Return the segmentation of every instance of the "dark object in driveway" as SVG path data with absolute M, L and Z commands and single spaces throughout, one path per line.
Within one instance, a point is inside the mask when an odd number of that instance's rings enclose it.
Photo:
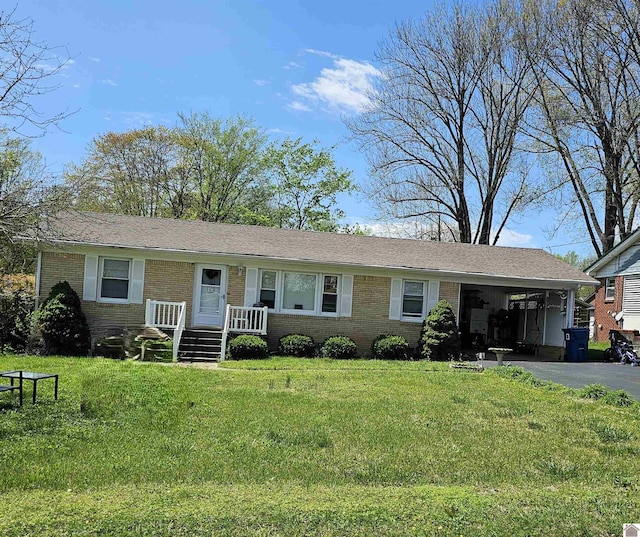
M 633 366 L 640 366 L 640 360 L 637 355 L 630 340 L 618 331 L 616 330 L 610 330 L 609 334 L 610 346 L 604 353 L 605 358 L 609 361 L 617 361 L 622 364 L 630 363 Z

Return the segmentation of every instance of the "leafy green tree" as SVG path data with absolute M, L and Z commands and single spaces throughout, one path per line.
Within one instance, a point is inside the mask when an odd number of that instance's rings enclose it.
M 241 117 L 231 118 L 225 121 L 212 117 L 205 112 L 188 115 L 178 114 L 181 124 L 177 130 L 181 164 L 189 178 L 194 197 L 192 216 L 203 221 L 254 223 L 269 198 L 269 190 L 264 175 L 262 154 L 267 139 L 263 132 L 254 124 L 253 120 Z
M 428 360 L 447 360 L 452 358 L 456 358 L 459 354 L 461 346 L 456 318 L 450 305 L 446 300 L 440 300 L 431 310 L 425 319 L 422 327 L 419 345 L 421 358 Z
M 28 232 L 39 239 L 47 239 L 47 217 L 67 204 L 67 197 L 61 189 L 55 186 L 53 178 L 48 175 L 40 153 L 31 150 L 29 140 L 12 137 L 5 131 L 0 131 L 0 269 L 5 272 L 32 272 L 35 255 L 32 247 L 19 242 L 16 238 Z
M 191 194 L 187 177 L 178 160 L 177 136 L 174 130 L 161 126 L 151 126 L 122 133 L 111 132 L 98 136 L 93 140 L 87 156 L 80 165 L 71 167 L 67 174 L 66 180 L 76 194 L 75 204 L 78 209 L 101 211 L 140 216 L 168 216 L 180 218 L 189 212 Z
M 351 179 L 351 172 L 337 167 L 330 150 L 318 148 L 318 142 L 305 143 L 299 138 L 295 140 L 287 139 L 277 144 L 272 144 L 267 148 L 265 157 L 266 167 L 275 195 L 272 200 L 274 224 L 281 228 L 308 229 L 320 231 L 337 231 L 340 218 L 344 218 L 344 212 L 337 208 L 337 195 L 355 191 L 355 186 Z

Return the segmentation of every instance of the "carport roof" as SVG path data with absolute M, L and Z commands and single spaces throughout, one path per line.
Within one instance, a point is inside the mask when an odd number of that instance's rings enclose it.
M 572 284 L 597 285 L 597 281 L 552 255 L 540 249 L 518 248 L 340 234 L 229 224 L 72 211 L 59 214 L 50 221 L 52 242 L 67 246 L 82 245 L 218 255 L 247 258 L 306 262 L 357 267 L 400 268 L 418 270 L 449 275 L 481 275 L 508 279 L 547 280 Z

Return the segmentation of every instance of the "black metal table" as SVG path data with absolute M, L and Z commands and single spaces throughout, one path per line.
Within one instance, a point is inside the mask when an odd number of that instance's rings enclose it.
M 54 387 L 54 397 L 57 401 L 58 395 L 58 374 L 32 372 L 26 371 L 22 371 L 22 380 L 31 380 L 33 383 L 32 402 L 36 403 L 37 384 L 38 380 L 53 378 L 55 382 Z M 11 384 L 13 387 L 14 379 L 20 379 L 20 371 L 9 371 L 7 372 L 0 372 L 0 377 L 11 378 Z

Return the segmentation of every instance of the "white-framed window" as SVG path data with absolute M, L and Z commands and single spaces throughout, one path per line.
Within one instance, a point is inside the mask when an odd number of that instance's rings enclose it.
M 277 276 L 277 271 L 266 270 L 262 270 L 260 274 L 260 278 L 259 301 L 265 305 L 270 309 L 274 310 L 276 306 Z
M 425 282 L 405 280 L 403 282 L 402 307 L 402 317 L 410 319 L 423 319 L 425 308 L 426 287 Z
M 615 278 L 606 278 L 605 283 L 605 300 L 614 300 L 615 296 Z
M 328 274 L 260 269 L 257 278 L 257 300 L 275 312 L 306 315 L 329 316 L 338 316 L 341 307 L 342 285 L 342 276 L 335 274 Z M 349 280 L 349 289 L 347 295 L 350 307 L 351 280 Z M 351 313 L 348 307 L 345 311 Z
M 283 272 L 282 293 L 282 311 L 293 313 L 314 313 L 316 310 L 316 300 L 318 275 L 295 272 Z
M 130 297 L 131 267 L 131 260 L 119 258 L 100 258 L 99 273 L 99 289 L 98 300 L 105 302 L 128 302 Z
M 335 275 L 323 275 L 322 297 L 321 310 L 322 314 L 337 314 L 338 310 L 338 300 L 339 276 Z

